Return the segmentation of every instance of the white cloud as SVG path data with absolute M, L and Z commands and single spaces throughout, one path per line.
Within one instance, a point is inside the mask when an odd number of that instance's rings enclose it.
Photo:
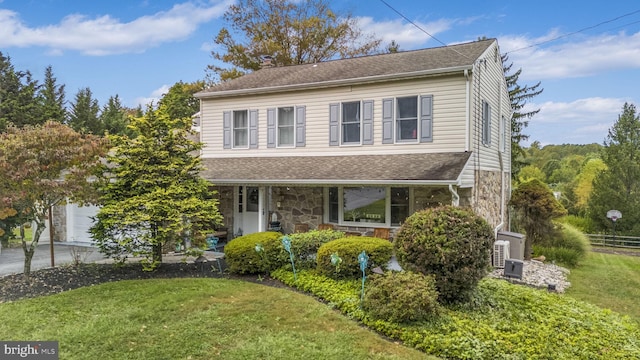
M 62 19 L 60 23 L 37 27 L 28 27 L 20 18 L 18 13 L 8 10 L 0 9 L 0 47 L 22 47 L 39 46 L 51 48 L 50 52 L 59 53 L 65 50 L 79 51 L 85 54 L 98 56 L 112 54 L 136 52 L 143 52 L 147 49 L 163 43 L 185 39 L 196 30 L 198 26 L 220 16 L 231 2 L 231 0 L 209 2 L 205 5 L 188 2 L 174 5 L 170 10 L 140 17 L 129 22 L 123 22 L 108 15 L 92 18 L 79 14 L 71 14 Z
M 529 38 L 522 36 L 508 36 L 500 37 L 499 40 L 502 52 L 509 52 L 509 60 L 514 62 L 518 68 L 527 69 L 522 74 L 522 80 L 536 80 L 585 77 L 608 71 L 640 68 L 640 32 L 629 35 L 623 32 L 615 34 L 609 34 L 590 37 L 583 36 L 576 39 L 572 37 L 572 42 L 564 42 L 557 45 L 544 44 L 539 46 L 531 46 L 557 37 L 557 32 L 553 31 L 543 37 L 539 38 Z
M 627 99 L 593 97 L 580 99 L 570 102 L 557 102 L 549 101 L 538 104 L 532 103 L 525 106 L 523 112 L 540 109 L 539 113 L 533 116 L 524 132 L 530 135 L 530 141 L 540 141 L 543 145 L 569 143 L 575 144 L 602 143 L 607 134 L 607 130 L 614 124 L 622 110 L 623 105 Z
M 381 46 L 386 46 L 394 39 L 400 46 L 400 50 L 407 50 L 422 46 L 426 43 L 433 39 L 413 25 L 401 19 L 377 22 L 372 17 L 357 17 L 356 20 L 361 30 L 365 33 L 373 34 L 378 38 L 382 39 Z M 418 21 L 413 22 L 433 36 L 450 29 L 454 21 L 445 19 L 441 19 L 427 23 L 423 23 Z
M 161 97 L 169 91 L 170 85 L 165 84 L 158 88 L 152 91 L 149 97 L 139 97 L 135 99 L 135 106 L 141 105 L 143 108 L 150 104 L 157 104 Z

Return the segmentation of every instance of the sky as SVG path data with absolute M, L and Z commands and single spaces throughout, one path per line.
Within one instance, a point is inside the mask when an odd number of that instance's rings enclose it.
M 380 38 L 384 46 L 394 40 L 405 50 L 435 47 L 476 40 L 480 37 L 497 38 L 502 53 L 507 53 L 514 70 L 522 69 L 519 81 L 520 86 L 541 83 L 542 93 L 529 101 L 523 111 L 540 109 L 523 132 L 531 137 L 523 145 L 528 146 L 535 140 L 542 145 L 603 143 L 609 129 L 617 119 L 625 102 L 640 106 L 640 3 L 626 0 L 507 1 L 329 0 L 337 13 L 351 13 L 364 33 Z M 28 70 L 41 82 L 46 67 L 50 65 L 59 84 L 65 84 L 67 100 L 72 102 L 78 90 L 89 87 L 101 106 L 112 96 L 118 95 L 125 106 L 133 107 L 155 101 L 178 81 L 190 82 L 205 79 L 207 65 L 215 63 L 210 52 L 217 49 L 213 39 L 222 27 L 229 27 L 222 16 L 233 0 L 115 0 L 108 1 L 64 0 L 0 0 L 0 52 L 9 57 L 16 70 Z

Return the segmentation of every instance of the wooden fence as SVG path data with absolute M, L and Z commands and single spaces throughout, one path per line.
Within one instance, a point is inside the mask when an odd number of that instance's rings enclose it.
M 589 239 L 592 246 L 599 246 L 612 247 L 625 248 L 640 249 L 640 237 L 620 236 L 607 235 L 597 234 L 586 234 Z

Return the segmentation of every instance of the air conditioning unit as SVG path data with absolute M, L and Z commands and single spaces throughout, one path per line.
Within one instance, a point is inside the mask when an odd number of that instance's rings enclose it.
M 505 260 L 510 259 L 510 242 L 505 240 L 499 240 L 494 242 L 493 257 L 493 266 L 499 268 L 505 268 Z

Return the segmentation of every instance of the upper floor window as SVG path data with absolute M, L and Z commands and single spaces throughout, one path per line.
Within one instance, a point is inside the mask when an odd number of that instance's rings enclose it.
M 358 144 L 369 145 L 373 145 L 373 100 L 365 100 L 363 101 L 347 102 L 330 104 L 329 109 L 329 142 L 330 146 L 338 146 L 342 144 L 349 145 Z
M 342 122 L 341 126 L 342 134 L 342 144 L 349 144 L 360 143 L 361 128 L 360 107 L 360 102 L 348 102 L 346 103 L 342 103 L 342 114 L 341 118 Z
M 294 107 L 282 107 L 277 109 L 277 138 L 278 146 L 294 146 L 295 142 L 295 130 Z
M 396 130 L 396 141 L 414 141 L 417 139 L 418 125 L 418 99 L 416 95 L 412 97 L 407 97 L 397 98 Z
M 235 148 L 239 149 L 258 148 L 258 110 L 235 110 L 233 111 L 223 111 L 223 148 L 228 149 Z
M 248 147 L 248 133 L 249 135 L 248 126 L 248 114 L 247 110 L 243 110 L 239 111 L 233 111 L 233 148 L 244 148 Z
M 422 95 L 420 96 L 410 96 L 387 99 L 383 99 L 382 114 L 382 144 L 405 143 L 430 142 L 434 139 L 432 137 L 433 115 L 433 95 Z
M 487 146 L 491 145 L 491 111 L 490 104 L 484 100 L 482 103 L 482 143 Z

